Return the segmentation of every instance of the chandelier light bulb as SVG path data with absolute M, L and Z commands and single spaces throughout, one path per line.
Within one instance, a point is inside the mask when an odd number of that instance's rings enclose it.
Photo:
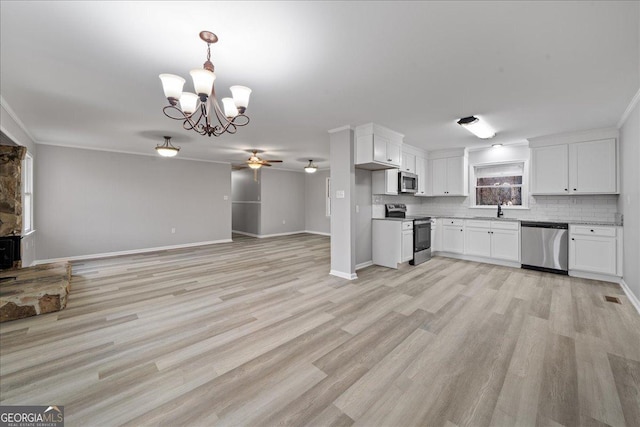
M 196 110 L 198 105 L 199 98 L 196 94 L 189 92 L 183 92 L 180 101 L 180 105 L 182 110 L 185 114 L 189 115 L 193 114 Z
M 225 115 L 228 118 L 232 118 L 236 117 L 239 113 L 238 109 L 233 99 L 228 97 L 222 99 L 223 106 Z
M 208 70 L 202 69 L 196 69 L 189 71 L 192 78 L 195 91 L 202 100 L 204 95 L 204 100 L 210 96 L 212 92 L 214 82 L 216 77 L 214 73 Z
M 180 99 L 182 94 L 185 79 L 179 76 L 171 74 L 160 74 L 159 77 L 162 83 L 165 96 L 167 99 L 176 101 Z
M 236 106 L 241 112 L 248 107 L 251 91 L 248 87 L 236 85 L 230 87 L 231 92 Z

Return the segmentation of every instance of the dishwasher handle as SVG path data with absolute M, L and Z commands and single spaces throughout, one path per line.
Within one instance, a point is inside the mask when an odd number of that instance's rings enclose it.
M 568 223 L 545 222 L 537 222 L 521 221 L 521 227 L 539 228 L 562 229 L 568 229 Z

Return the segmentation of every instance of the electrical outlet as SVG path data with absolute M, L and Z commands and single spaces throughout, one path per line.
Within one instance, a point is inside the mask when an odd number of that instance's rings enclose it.
M 228 195 L 224 195 L 223 198 L 223 200 L 227 201 L 228 199 Z
M 359 213 L 360 212 L 359 205 L 356 205 L 355 207 L 356 213 Z
M 283 225 L 286 224 L 286 220 L 282 220 L 282 223 Z
M 176 228 L 171 228 L 171 233 L 174 234 L 176 233 Z

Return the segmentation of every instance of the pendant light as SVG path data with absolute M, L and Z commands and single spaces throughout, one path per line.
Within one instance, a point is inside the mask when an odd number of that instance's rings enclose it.
M 309 160 L 309 162 L 308 164 L 304 169 L 306 173 L 315 173 L 317 169 L 317 167 L 313 162 L 313 160 Z
M 164 157 L 175 157 L 178 153 L 181 147 L 176 147 L 172 145 L 170 141 L 172 137 L 164 136 L 165 141 L 164 144 L 158 145 L 155 148 L 158 154 Z

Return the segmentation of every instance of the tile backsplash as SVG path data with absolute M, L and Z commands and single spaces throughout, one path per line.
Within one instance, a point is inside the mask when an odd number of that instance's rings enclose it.
M 614 222 L 616 219 L 618 195 L 593 195 L 561 196 L 529 196 L 529 209 L 504 209 L 504 217 L 508 218 L 536 220 L 607 222 Z M 403 203 L 407 205 L 408 214 L 418 214 L 464 216 L 494 216 L 497 209 L 469 208 L 469 197 L 436 197 L 422 198 L 410 196 L 386 196 L 374 195 L 372 207 L 374 217 L 384 217 L 384 203 Z

